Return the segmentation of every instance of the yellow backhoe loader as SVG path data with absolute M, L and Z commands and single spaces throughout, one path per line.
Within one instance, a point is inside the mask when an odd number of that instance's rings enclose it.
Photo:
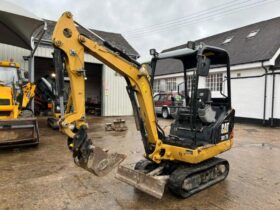
M 22 70 L 20 69 L 20 65 L 11 60 L 9 61 L 0 61 L 0 148 L 7 147 L 33 145 L 39 143 L 38 127 L 36 119 L 33 117 L 33 113 L 31 109 L 29 109 L 29 103 L 34 95 L 35 85 L 29 82 L 25 77 Z M 24 60 L 28 60 L 30 76 L 29 81 L 34 81 L 34 54 L 46 30 L 46 23 L 41 19 L 15 4 L 2 0 L 0 3 L 0 25 L 1 29 L 0 38 L 0 43 L 22 48 L 30 51 L 27 56 L 24 56 Z M 5 48 L 1 48 L 0 50 L 3 50 L 3 57 L 7 56 L 5 52 Z M 36 45 L 34 42 L 32 37 L 36 39 Z
M 229 162 L 216 156 L 230 149 L 233 143 L 234 111 L 231 106 L 230 66 L 228 53 L 222 49 L 201 44 L 196 45 L 190 41 L 189 48 L 168 53 L 159 54 L 154 50 L 149 51 L 153 56 L 151 63 L 151 77 L 145 65 L 141 65 L 123 52 L 95 34 L 96 40 L 90 39 L 79 33 L 77 26 L 82 27 L 79 23 L 75 22 L 70 12 L 65 12 L 58 21 L 53 32 L 52 40 L 54 45 L 54 58 L 57 78 L 62 82 L 64 67 L 70 79 L 71 90 L 65 114 L 61 116 L 59 123 L 61 131 L 68 136 L 68 145 L 73 153 L 74 163 L 98 176 L 105 175 L 118 165 L 117 178 L 157 198 L 161 198 L 166 185 L 174 193 L 185 198 L 225 179 L 229 171 Z M 85 112 L 85 80 L 84 57 L 86 51 L 124 77 L 127 83 L 127 90 L 133 107 L 137 128 L 141 133 L 145 154 L 145 159 L 138 162 L 133 169 L 119 164 L 126 157 L 118 153 L 110 154 L 104 150 L 93 145 L 87 134 L 87 126 Z M 171 126 L 170 134 L 166 135 L 157 122 L 154 106 L 152 90 L 153 79 L 158 66 L 165 67 L 166 59 L 181 63 L 185 81 L 185 89 L 179 92 L 185 96 L 185 104 L 179 108 L 175 122 Z M 226 91 L 217 98 L 211 96 L 211 89 L 203 88 L 198 82 L 205 81 L 211 68 L 223 65 L 226 69 Z M 191 87 L 188 91 L 188 76 L 192 74 Z M 61 95 L 64 91 L 59 91 Z
M 33 113 L 28 107 L 30 100 L 34 97 L 36 85 L 26 81 L 24 77 L 24 72 L 20 69 L 20 65 L 11 61 L 0 61 L 0 148 L 7 147 L 26 145 L 33 145 L 38 144 L 39 140 L 37 120 L 33 117 Z

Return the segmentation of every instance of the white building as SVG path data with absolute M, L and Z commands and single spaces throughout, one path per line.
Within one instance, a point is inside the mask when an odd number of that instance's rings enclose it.
M 86 53 L 85 60 L 85 66 L 87 78 L 86 85 L 86 95 L 87 99 L 91 99 L 99 103 L 101 107 L 101 116 L 111 116 L 132 115 L 132 109 L 129 98 L 126 91 L 126 83 L 123 77 L 122 77 L 116 73 L 107 66 Z M 51 41 L 51 36 L 55 25 L 54 21 L 45 20 L 47 21 L 48 28 L 42 39 L 42 40 L 35 54 L 35 58 L 34 62 L 35 68 L 35 81 L 43 76 L 48 75 L 54 72 L 54 68 L 52 58 L 53 47 Z M 28 70 L 28 61 L 24 61 L 24 56 L 29 56 L 30 51 L 20 48 L 8 45 L 0 44 L 0 60 L 10 60 L 11 58 L 20 63 L 22 68 Z M 109 42 L 113 45 L 126 52 L 127 54 L 135 59 L 139 57 L 139 55 L 133 48 L 124 38 L 121 34 L 115 33 L 91 30 Z M 97 38 L 87 31 L 79 28 L 80 32 L 93 39 Z
M 226 49 L 229 53 L 231 62 L 232 106 L 236 111 L 237 121 L 253 122 L 267 124 L 274 126 L 280 124 L 280 34 L 280 17 L 232 30 L 196 41 L 197 44 L 202 42 L 206 44 Z M 183 72 L 170 63 L 168 68 L 157 70 L 154 85 L 154 92 L 159 91 L 161 84 L 165 84 L 167 91 L 176 90 L 177 85 L 183 82 Z M 225 68 L 217 68 L 210 71 L 210 74 L 206 80 L 206 84 L 214 93 L 219 94 L 225 74 Z M 186 44 L 162 51 L 164 52 L 186 48 Z

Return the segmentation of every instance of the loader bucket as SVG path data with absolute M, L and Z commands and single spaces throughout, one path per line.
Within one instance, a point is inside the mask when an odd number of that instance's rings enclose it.
M 37 119 L 35 118 L 17 118 L 19 119 L 0 120 L 0 148 L 6 148 L 17 147 L 22 146 L 35 145 L 39 143 L 39 133 Z
M 119 165 L 118 170 L 116 176 L 116 178 L 144 192 L 150 195 L 159 199 L 161 199 L 163 195 L 167 179 L 162 179 L 161 180 L 159 176 L 152 176 L 130 168 L 126 167 L 122 165 Z

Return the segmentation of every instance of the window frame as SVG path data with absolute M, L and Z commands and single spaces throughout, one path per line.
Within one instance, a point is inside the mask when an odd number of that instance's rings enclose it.
M 153 92 L 156 93 L 160 91 L 160 79 L 155 79 L 153 83 Z
M 210 89 L 211 92 L 219 92 L 223 91 L 223 73 L 210 73 L 206 78 L 206 87 Z
M 176 91 L 177 89 L 177 82 L 176 77 L 173 77 L 165 79 L 166 86 L 166 90 L 167 92 Z

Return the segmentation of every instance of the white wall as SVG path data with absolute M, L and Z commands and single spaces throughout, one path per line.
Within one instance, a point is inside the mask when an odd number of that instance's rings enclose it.
M 263 76 L 259 78 L 237 79 L 231 79 L 232 95 L 232 106 L 236 111 L 236 117 L 242 117 L 259 119 L 263 119 L 264 91 L 264 82 L 265 80 Z M 249 70 L 235 71 L 231 73 L 231 77 L 237 77 L 237 73 L 241 74 L 240 77 L 260 75 L 264 73 L 264 69 L 252 69 L 254 70 Z
M 261 78 L 238 79 L 232 81 L 232 98 L 233 106 L 236 110 L 236 116 L 241 117 L 251 118 L 258 119 L 263 119 L 264 107 L 264 97 L 265 77 L 259 77 Z M 280 119 L 280 79 L 279 75 L 275 75 L 275 88 L 274 111 L 274 118 Z M 266 114 L 265 119 L 268 120 L 271 118 L 272 98 L 272 76 L 268 74 L 267 79 L 267 87 L 266 110 Z M 237 73 L 241 73 L 241 77 L 248 76 L 260 75 L 266 72 L 261 68 L 250 70 L 235 71 L 232 73 L 232 77 L 237 75 Z
M 103 100 L 102 115 L 105 116 L 120 116 L 131 115 L 134 113 L 133 112 L 130 100 L 126 90 L 126 82 L 124 78 L 108 67 L 104 65 L 102 77 L 103 77 Z

